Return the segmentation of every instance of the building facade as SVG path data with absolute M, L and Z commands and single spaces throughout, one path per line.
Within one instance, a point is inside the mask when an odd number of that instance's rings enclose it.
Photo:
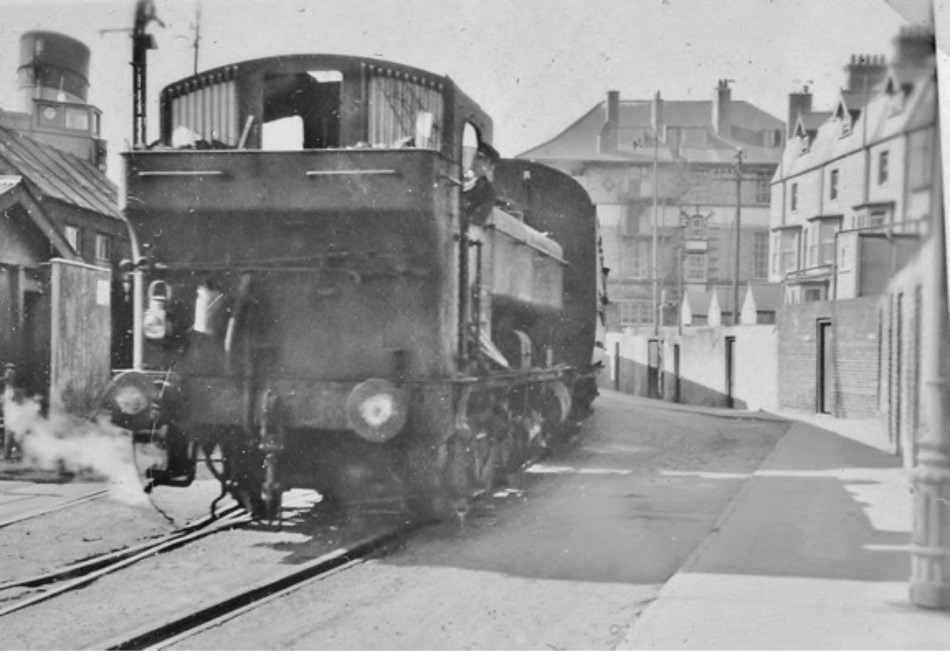
M 772 202 L 769 280 L 784 284 L 786 304 L 880 295 L 889 280 L 914 254 L 933 212 L 930 188 L 934 178 L 933 156 L 937 130 L 936 73 L 931 34 L 907 28 L 897 38 L 894 58 L 889 62 L 882 56 L 854 56 L 846 68 L 847 82 L 831 112 L 811 112 L 808 90 L 790 96 L 790 113 L 795 112 L 793 129 L 772 185 Z
M 556 137 L 518 156 L 555 167 L 573 175 L 584 185 L 597 207 L 608 274 L 608 330 L 616 332 L 628 327 L 675 323 L 680 318 L 682 301 L 687 292 L 709 292 L 715 287 L 734 287 L 738 238 L 739 285 L 768 278 L 770 182 L 778 164 L 785 139 L 783 122 L 746 102 L 733 99 L 728 80 L 720 80 L 710 101 L 663 100 L 658 92 L 652 100 L 621 100 L 619 91 L 608 91 L 607 98 Z M 736 237 L 736 213 L 741 224 Z
M 844 417 L 884 419 L 891 447 L 896 453 L 912 447 L 917 410 L 917 370 L 905 366 L 918 352 L 917 331 L 922 305 L 920 290 L 892 292 L 894 278 L 907 277 L 940 211 L 937 94 L 933 31 L 907 27 L 896 36 L 894 56 L 853 56 L 845 69 L 847 82 L 830 111 L 812 112 L 807 92 L 793 94 L 788 104 L 796 122 L 772 184 L 770 280 L 783 286 L 783 306 L 778 323 L 780 376 L 778 390 L 781 405 Z M 897 377 L 889 370 L 894 368 L 904 369 Z

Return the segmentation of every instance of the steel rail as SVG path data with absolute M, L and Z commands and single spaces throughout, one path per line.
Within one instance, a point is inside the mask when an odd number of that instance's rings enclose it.
M 196 530 L 162 539 L 141 551 L 67 581 L 52 589 L 22 600 L 0 610 L 1 617 L 93 583 L 100 578 L 162 552 L 171 550 L 221 530 L 249 522 L 253 519 L 242 511 L 228 516 L 211 521 L 207 526 Z
M 0 529 L 19 522 L 48 514 L 86 502 L 102 498 L 108 494 L 108 489 L 100 489 L 82 496 L 66 500 L 61 501 L 54 505 L 49 507 L 37 509 L 16 515 L 4 520 L 0 521 Z
M 89 574 L 95 571 L 108 567 L 114 563 L 135 555 L 141 554 L 171 540 L 176 540 L 192 532 L 200 531 L 216 522 L 242 512 L 241 507 L 235 505 L 223 509 L 219 516 L 215 518 L 207 516 L 158 538 L 122 549 L 83 560 L 53 571 L 38 575 L 21 579 L 16 579 L 0 582 L 0 591 L 14 588 L 29 587 L 39 587 L 60 581 Z
M 400 540 L 418 527 L 415 523 L 363 538 L 348 546 L 323 555 L 279 576 L 256 583 L 250 587 L 238 591 L 208 606 L 173 616 L 162 622 L 127 633 L 89 647 L 93 649 L 138 649 L 163 648 L 237 616 L 263 603 L 280 597 L 301 588 L 308 583 L 325 578 L 329 573 L 351 567 Z

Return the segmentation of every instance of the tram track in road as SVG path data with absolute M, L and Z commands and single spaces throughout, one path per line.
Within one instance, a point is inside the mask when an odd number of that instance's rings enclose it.
M 209 605 L 172 616 L 162 621 L 134 631 L 130 631 L 89 647 L 95 649 L 152 649 L 167 648 L 179 641 L 238 616 L 242 613 L 297 590 L 308 584 L 325 578 L 331 574 L 348 569 L 400 542 L 420 525 L 410 523 L 362 538 L 346 546 L 323 555 L 273 578 L 269 578 L 237 591 Z

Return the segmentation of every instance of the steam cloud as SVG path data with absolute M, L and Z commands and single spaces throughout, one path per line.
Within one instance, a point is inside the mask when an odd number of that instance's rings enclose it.
M 22 453 L 24 465 L 44 470 L 64 470 L 78 474 L 91 472 L 105 477 L 110 482 L 110 497 L 123 503 L 135 506 L 148 506 L 149 501 L 141 486 L 133 460 L 131 442 L 127 433 L 104 419 L 93 422 L 64 413 L 52 413 L 47 417 L 42 414 L 40 403 L 30 399 L 20 400 L 14 399 L 10 391 L 5 391 L 2 398 L 6 429 L 12 433 Z

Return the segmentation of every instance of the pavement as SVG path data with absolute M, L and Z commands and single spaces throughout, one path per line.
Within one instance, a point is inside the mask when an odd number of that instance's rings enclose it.
M 909 601 L 910 553 L 912 507 L 910 478 L 898 457 L 868 443 L 880 439 L 867 430 L 875 423 L 802 415 L 806 420 L 792 419 L 792 426 L 722 514 L 715 529 L 692 554 L 633 625 L 618 649 L 950 649 L 950 611 L 925 610 Z M 717 416 L 739 418 L 776 418 L 774 414 L 685 407 L 644 399 L 650 406 L 704 412 Z

